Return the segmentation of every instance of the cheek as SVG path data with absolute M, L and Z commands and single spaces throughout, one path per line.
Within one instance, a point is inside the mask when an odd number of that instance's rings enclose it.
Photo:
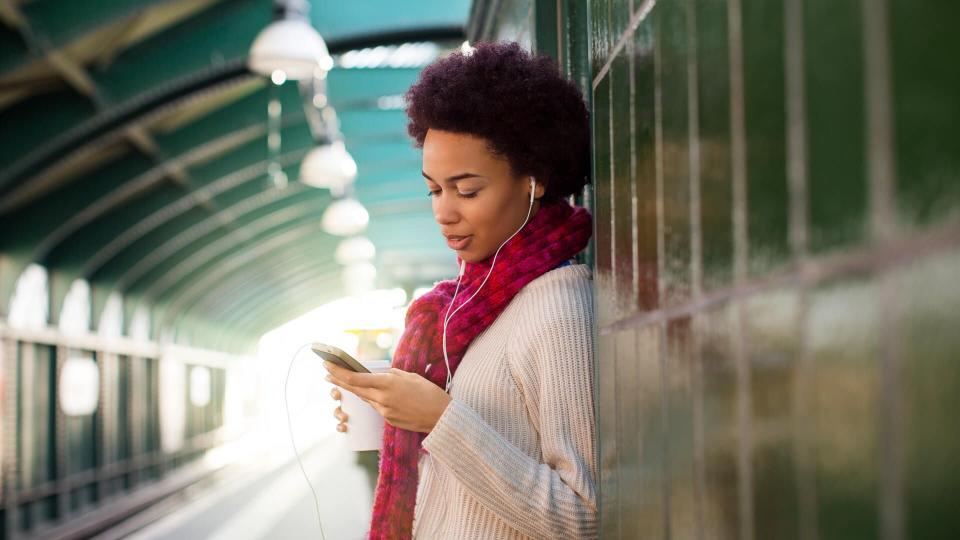
M 515 220 L 514 215 L 518 210 L 516 206 L 511 204 L 511 200 L 506 197 L 500 197 L 486 201 L 482 208 L 477 208 L 473 218 L 473 222 L 478 232 L 478 237 L 482 236 L 483 243 L 486 247 L 495 249 L 513 230 Z M 497 244 L 491 246 L 486 244 Z

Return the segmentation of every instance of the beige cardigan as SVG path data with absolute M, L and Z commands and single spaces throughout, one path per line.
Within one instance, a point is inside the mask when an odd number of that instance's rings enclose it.
M 429 453 L 421 456 L 413 537 L 420 539 L 454 539 L 597 538 L 597 463 L 595 430 L 593 344 L 594 326 L 591 275 L 587 265 L 573 265 L 552 270 L 526 285 L 488 329 L 474 339 L 454 377 L 450 404 L 422 445 Z

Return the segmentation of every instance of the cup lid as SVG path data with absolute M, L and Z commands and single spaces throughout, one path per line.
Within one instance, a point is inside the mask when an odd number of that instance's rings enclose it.
M 375 370 L 386 370 L 390 368 L 391 364 L 390 360 L 358 360 L 361 364 L 372 371 Z

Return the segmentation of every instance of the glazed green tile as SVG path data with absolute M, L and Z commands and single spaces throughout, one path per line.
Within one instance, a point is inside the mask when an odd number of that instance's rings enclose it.
M 597 325 L 602 326 L 607 324 L 613 319 L 616 303 L 616 293 L 612 277 L 612 221 L 611 210 L 612 184 L 610 161 L 612 157 L 610 130 L 610 94 L 609 77 L 604 77 L 594 92 L 592 122 L 593 120 L 594 186 L 594 247 L 597 318 Z
M 664 262 L 665 298 L 661 298 L 661 306 L 678 305 L 689 298 L 691 286 L 690 279 L 691 244 L 690 235 L 690 182 L 688 126 L 687 75 L 687 48 L 685 3 L 677 2 L 668 2 L 658 6 L 658 46 L 661 50 L 660 81 L 663 143 L 662 147 L 663 181 Z
M 531 45 L 533 22 L 532 18 L 533 0 L 506 0 L 499 4 L 495 22 L 494 35 L 497 42 L 506 40 L 517 41 L 527 46 Z
M 730 133 L 729 57 L 727 27 L 727 11 L 725 3 L 712 0 L 695 0 L 697 27 L 697 58 L 699 121 L 701 225 L 703 268 L 703 288 L 708 291 L 729 284 L 732 276 L 733 228 Z
M 890 0 L 889 23 L 892 79 L 894 139 L 897 180 L 898 205 L 902 218 L 909 224 L 921 225 L 955 215 L 960 205 L 960 139 L 956 132 L 960 116 L 960 72 L 957 68 L 957 53 L 960 49 L 960 34 L 953 23 L 960 17 L 960 2 L 919 2 L 907 0 Z
M 633 116 L 636 169 L 634 176 L 637 205 L 637 216 L 634 224 L 638 256 L 638 296 L 637 301 L 641 310 L 653 310 L 658 306 L 657 246 L 656 161 L 655 122 L 656 121 L 654 27 L 653 19 L 649 18 L 638 27 L 633 37 L 634 109 Z
M 880 400 L 877 314 L 878 308 L 876 286 L 870 281 L 850 279 L 823 284 L 811 292 L 804 331 L 814 374 L 811 407 L 816 475 L 817 519 L 820 539 L 878 538 L 880 519 L 878 425 Z
M 745 301 L 746 319 L 745 335 L 749 357 L 753 432 L 752 463 L 754 478 L 754 530 L 757 538 L 795 539 L 799 533 L 798 490 L 796 479 L 794 400 L 790 399 L 796 386 L 800 346 L 800 307 L 799 294 L 794 290 L 774 290 L 756 296 Z
M 735 329 L 734 320 L 735 313 L 729 305 L 722 305 L 698 314 L 696 327 L 700 344 L 700 364 L 703 417 L 703 494 L 702 511 L 704 530 L 715 538 L 730 539 L 740 538 L 741 530 L 738 502 L 739 483 L 738 460 L 739 423 L 737 409 L 737 374 L 733 343 Z
M 589 0 L 590 31 L 590 52 L 591 80 L 595 77 L 607 61 L 612 44 L 610 0 Z
M 600 471 L 600 505 L 603 510 L 601 514 L 601 532 L 604 537 L 616 537 L 615 532 L 619 523 L 618 508 L 619 453 L 618 440 L 618 421 L 619 399 L 617 392 L 617 361 L 615 336 L 599 334 L 596 339 L 597 394 L 598 452 L 600 459 L 599 467 Z
M 692 319 L 676 319 L 666 325 L 666 361 L 664 378 L 666 395 L 667 420 L 669 492 L 670 509 L 669 526 L 672 536 L 678 538 L 694 538 L 698 536 L 694 467 L 693 379 Z
M 747 207 L 749 250 L 749 271 L 753 274 L 761 274 L 785 264 L 790 253 L 788 242 L 788 212 L 789 204 L 786 179 L 784 57 L 783 3 L 764 0 L 743 0 L 741 4 L 742 14 L 745 118 L 747 162 Z
M 563 56 L 563 72 L 580 87 L 585 96 L 589 96 L 592 82 L 591 53 L 592 39 L 589 35 L 591 28 L 588 18 L 589 7 L 586 2 L 566 0 L 560 4 L 561 14 L 566 24 L 560 24 L 560 31 L 563 36 L 562 41 L 564 51 Z
M 621 318 L 636 311 L 636 297 L 633 280 L 634 273 L 633 260 L 634 241 L 633 202 L 632 186 L 633 180 L 633 142 L 631 136 L 631 121 L 630 62 L 627 48 L 623 48 L 614 60 L 610 74 L 610 80 L 612 91 L 612 138 L 613 177 L 612 209 L 613 263 L 614 285 L 617 295 L 617 317 Z
M 639 424 L 637 431 L 639 442 L 639 481 L 642 490 L 638 515 L 629 520 L 639 533 L 628 537 L 666 538 L 665 510 L 667 506 L 667 491 L 669 478 L 666 472 L 668 464 L 667 457 L 668 448 L 664 430 L 664 395 L 662 380 L 662 364 L 661 333 L 658 324 L 637 329 L 636 359 L 637 363 L 635 390 Z
M 631 16 L 631 0 L 611 0 L 610 4 L 611 16 L 611 37 L 614 45 L 620 40 L 622 36 L 628 29 L 629 23 Z
M 812 253 L 857 244 L 864 240 L 867 223 L 868 192 L 865 169 L 864 94 L 861 4 L 825 0 L 807 0 L 804 4 L 804 68 L 807 116 L 809 227 L 809 246 Z
M 639 373 L 637 343 L 637 334 L 635 330 L 629 329 L 617 333 L 615 337 L 616 359 L 617 366 L 616 391 L 619 398 L 618 423 L 618 493 L 619 537 L 624 538 L 634 537 L 639 531 L 631 530 L 636 521 L 631 517 L 639 514 L 643 485 L 640 480 L 640 408 L 636 388 Z
M 960 324 L 960 289 L 956 285 L 956 276 L 960 274 L 960 252 L 954 251 L 904 268 L 893 284 L 894 302 L 898 307 L 900 354 L 903 414 L 901 442 L 904 446 L 905 512 L 907 516 L 905 538 L 946 539 L 960 538 L 960 516 L 956 511 L 956 498 L 960 491 L 960 433 L 957 429 L 956 405 L 960 390 L 960 364 L 956 361 L 960 348 L 960 335 L 956 330 Z

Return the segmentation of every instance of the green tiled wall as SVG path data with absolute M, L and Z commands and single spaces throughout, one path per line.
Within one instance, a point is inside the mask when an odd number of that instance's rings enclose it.
M 601 513 L 604 538 L 960 538 L 960 431 L 956 413 L 960 399 L 960 167 L 960 74 L 954 57 L 960 49 L 960 4 L 927 0 L 612 0 L 588 2 L 585 12 L 567 2 L 537 2 L 558 12 L 560 61 L 575 80 L 578 53 L 587 67 L 584 88 L 590 93 L 594 135 L 594 182 L 590 198 L 597 221 L 593 248 L 598 322 L 598 413 L 601 466 Z

